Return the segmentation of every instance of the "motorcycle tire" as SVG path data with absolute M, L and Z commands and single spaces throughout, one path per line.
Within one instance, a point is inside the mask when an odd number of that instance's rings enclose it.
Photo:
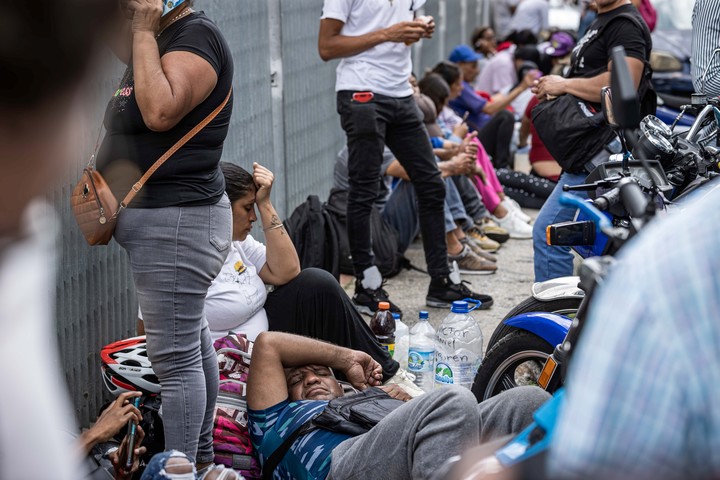
M 550 344 L 540 337 L 532 333 L 522 330 L 517 329 L 499 340 L 494 346 L 488 350 L 475 377 L 472 388 L 473 393 L 480 402 L 511 388 L 521 385 L 537 385 L 537 378 L 547 358 L 553 351 L 555 346 Z
M 544 301 L 537 300 L 533 297 L 529 297 L 511 310 L 498 325 L 489 339 L 487 346 L 488 351 L 502 338 L 515 331 L 521 331 L 518 328 L 502 323 L 508 319 L 524 313 L 539 312 L 555 313 L 573 318 L 579 307 L 583 297 L 573 297 Z

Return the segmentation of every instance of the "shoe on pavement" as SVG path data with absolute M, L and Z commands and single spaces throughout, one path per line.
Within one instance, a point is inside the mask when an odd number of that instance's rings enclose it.
M 469 247 L 475 254 L 483 259 L 491 262 L 496 263 L 498 258 L 497 256 L 486 251 L 482 249 L 482 248 L 472 237 L 466 236 L 460 240 L 460 243 Z
M 510 238 L 517 239 L 531 239 L 532 235 L 533 227 L 518 217 L 516 211 L 508 211 L 507 215 L 502 218 L 496 218 L 494 219 L 501 227 L 506 229 L 510 235 Z
M 481 222 L 477 222 L 476 225 L 480 230 L 482 234 L 495 241 L 501 244 L 505 243 L 510 237 L 509 233 L 504 229 L 498 225 L 488 217 L 484 217 Z
M 464 245 L 462 251 L 457 255 L 449 255 L 448 258 L 450 262 L 457 262 L 461 274 L 476 275 L 484 275 L 493 274 L 497 271 L 497 267 L 496 263 L 484 259 L 475 254 L 469 246 Z
M 469 236 L 484 250 L 491 253 L 495 253 L 500 247 L 500 243 L 485 236 L 482 232 L 478 227 L 471 227 L 465 232 L 467 236 Z
M 530 223 L 533 219 L 525 213 L 522 209 L 520 205 L 515 200 L 508 196 L 506 196 L 504 200 L 501 201 L 501 205 L 503 205 L 508 211 L 512 211 L 516 213 L 517 217 L 526 223 Z
M 383 385 L 396 384 L 403 388 L 410 396 L 414 398 L 424 394 L 425 392 L 414 383 L 415 379 L 415 375 L 412 374 L 401 368 L 400 368 L 393 377 L 383 383 Z
M 391 313 L 396 313 L 402 316 L 402 310 L 389 299 L 389 295 L 381 286 L 376 289 L 364 288 L 361 283 L 361 279 L 356 279 L 355 286 L 355 293 L 352 300 L 358 312 L 373 316 L 378 309 L 379 302 L 388 302 L 390 305 L 390 309 Z
M 450 278 L 454 275 L 451 272 L 451 276 L 435 278 L 431 280 L 426 299 L 427 306 L 439 308 L 450 308 L 453 301 L 468 299 L 472 299 L 481 302 L 477 309 L 483 310 L 488 309 L 493 305 L 493 299 L 491 296 L 477 293 L 472 291 L 465 285 L 466 281 L 460 281 L 456 278 Z

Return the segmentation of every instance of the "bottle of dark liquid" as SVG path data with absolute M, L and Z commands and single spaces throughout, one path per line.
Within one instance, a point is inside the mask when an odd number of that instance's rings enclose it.
M 370 327 L 381 346 L 389 352 L 393 357 L 395 348 L 395 336 L 396 324 L 394 318 L 389 310 L 390 306 L 388 302 L 379 302 L 377 311 L 374 315 L 370 323 Z

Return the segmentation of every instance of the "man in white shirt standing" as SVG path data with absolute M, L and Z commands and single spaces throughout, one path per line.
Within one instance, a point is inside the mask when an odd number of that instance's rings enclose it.
M 325 0 L 320 25 L 318 48 L 322 60 L 342 59 L 338 66 L 336 82 L 337 106 L 343 128 L 347 134 L 349 187 L 347 214 L 348 235 L 356 279 L 354 301 L 358 308 L 368 313 L 376 312 L 379 301 L 390 301 L 382 286 L 382 276 L 374 264 L 371 245 L 370 213 L 379 191 L 384 145 L 388 146 L 408 173 L 417 192 L 421 230 L 428 271 L 431 281 L 426 301 L 429 306 L 448 307 L 453 301 L 468 297 L 477 299 L 489 306 L 493 298 L 471 292 L 458 279 L 450 280 L 443 221 L 444 186 L 420 112 L 413 98 L 409 79 L 412 69 L 410 46 L 422 38 L 430 38 L 435 28 L 433 17 L 415 18 L 417 10 L 424 5 L 425 0 Z M 400 309 L 391 302 L 391 310 L 400 313 Z

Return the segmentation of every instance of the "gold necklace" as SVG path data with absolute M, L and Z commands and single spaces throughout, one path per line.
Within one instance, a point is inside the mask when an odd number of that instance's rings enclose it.
M 155 37 L 156 39 L 159 38 L 162 33 L 169 27 L 177 21 L 184 17 L 193 12 L 194 11 L 190 8 L 189 8 L 184 11 L 172 19 Z

